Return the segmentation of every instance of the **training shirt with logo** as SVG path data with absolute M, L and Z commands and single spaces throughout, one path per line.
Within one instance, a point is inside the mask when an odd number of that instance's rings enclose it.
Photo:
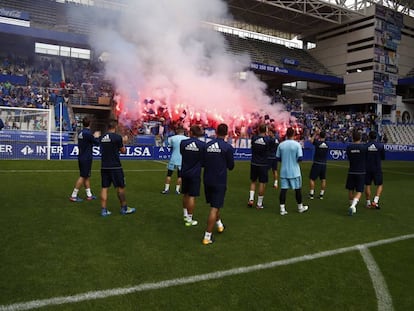
M 326 164 L 329 148 L 328 144 L 324 141 L 318 140 L 314 140 L 313 144 L 315 148 L 314 152 L 313 161 L 314 163 L 321 164 Z
M 119 134 L 113 133 L 108 132 L 102 136 L 100 140 L 101 162 L 101 168 L 105 169 L 106 168 L 121 168 L 120 155 L 120 150 L 123 146 L 122 138 Z
M 382 168 L 381 161 L 385 159 L 385 152 L 384 145 L 381 143 L 372 141 L 367 143 L 367 162 L 366 166 L 367 172 L 382 172 Z
M 251 151 L 252 155 L 251 162 L 252 165 L 261 166 L 267 166 L 269 165 L 268 156 L 269 158 L 269 153 L 271 142 L 271 138 L 268 136 L 257 135 L 252 137 L 251 142 Z
M 94 145 L 98 146 L 99 144 L 99 140 L 93 136 L 89 128 L 83 128 L 78 134 L 78 149 L 79 147 L 78 159 L 82 161 L 83 160 L 91 160 L 93 156 L 93 151 L 92 149 Z
M 217 138 L 207 143 L 205 151 L 204 162 L 205 169 L 204 172 L 204 183 L 208 185 L 227 185 L 227 170 L 232 170 L 234 167 L 234 150 L 232 146 L 226 142 L 221 138 Z
M 187 178 L 200 177 L 204 159 L 205 142 L 202 141 L 197 138 L 192 137 L 181 141 L 180 146 L 180 150 L 182 158 L 181 176 Z
M 346 154 L 348 158 L 349 162 L 349 168 L 348 173 L 351 174 L 365 174 L 366 170 L 367 145 L 360 143 L 359 144 L 355 143 L 352 143 L 347 146 L 346 150 Z

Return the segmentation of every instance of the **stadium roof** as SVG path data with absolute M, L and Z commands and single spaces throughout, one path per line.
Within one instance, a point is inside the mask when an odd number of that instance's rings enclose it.
M 230 26 L 290 39 L 296 36 L 303 38 L 310 37 L 321 30 L 359 18 L 363 17 L 366 8 L 376 3 L 382 4 L 406 14 L 413 13 L 414 5 L 414 0 L 364 0 L 360 1 L 338 0 L 329 0 L 325 1 L 315 0 L 225 0 L 228 5 L 230 12 L 236 21 L 228 24 Z

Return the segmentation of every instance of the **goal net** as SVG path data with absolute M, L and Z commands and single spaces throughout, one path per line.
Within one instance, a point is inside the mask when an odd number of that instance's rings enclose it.
M 0 132 L 0 159 L 50 159 L 51 153 L 51 128 L 52 122 L 50 109 L 21 108 L 0 106 L 0 126 L 4 125 Z

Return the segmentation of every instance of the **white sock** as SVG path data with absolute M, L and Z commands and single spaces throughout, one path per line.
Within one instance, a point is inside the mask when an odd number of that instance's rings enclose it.
M 258 196 L 257 204 L 258 206 L 262 206 L 263 204 L 263 202 L 264 196 Z
M 79 190 L 79 189 L 74 188 L 74 189 L 71 196 L 73 197 L 77 197 Z
M 379 202 L 379 196 L 375 196 L 374 198 L 374 202 L 377 203 Z
M 165 184 L 165 189 L 163 190 L 168 191 L 169 191 L 170 185 L 171 184 Z
M 204 239 L 210 240 L 211 238 L 212 233 L 210 232 L 205 232 Z
M 311 189 L 309 193 L 311 194 L 309 195 L 314 195 L 314 189 Z
M 359 199 L 354 198 L 352 201 L 351 207 L 356 207 L 357 203 L 358 205 Z
M 250 191 L 249 194 L 249 199 L 250 201 L 254 201 L 255 193 L 255 191 Z
M 275 180 L 274 183 L 274 187 L 277 187 L 278 185 L 278 180 Z
M 216 223 L 217 227 L 223 227 L 223 224 L 220 218 L 217 222 L 216 220 Z
M 188 214 L 187 217 L 187 222 L 191 222 L 192 220 L 193 215 L 192 214 Z
M 186 218 L 188 218 L 188 212 L 186 208 L 183 208 L 183 216 Z
M 91 189 L 89 188 L 87 188 L 86 191 L 86 195 L 89 197 L 93 196 L 92 195 Z
M 176 185 L 176 192 L 180 192 L 180 185 Z
M 285 208 L 285 204 L 280 204 L 280 211 L 286 211 Z
M 302 209 L 303 207 L 303 203 L 299 203 L 301 204 L 298 204 L 298 209 Z
M 325 190 L 320 190 L 320 196 L 323 196 L 325 192 Z
M 371 205 L 371 201 L 370 200 L 366 200 L 366 204 L 367 206 Z

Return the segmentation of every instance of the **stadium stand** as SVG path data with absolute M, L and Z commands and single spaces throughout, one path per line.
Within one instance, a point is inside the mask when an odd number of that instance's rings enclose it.
M 55 27 L 58 23 L 56 11 L 57 11 L 57 6 L 55 1 L 45 0 L 36 0 L 35 6 L 32 0 L 21 0 L 17 1 L 13 0 L 1 0 L 1 6 L 2 6 L 28 12 L 30 15 L 30 19 L 32 26 L 39 26 L 43 28 L 47 28 L 51 29 Z
M 412 124 L 387 124 L 383 126 L 383 130 L 386 135 L 388 138 L 388 143 L 395 144 L 401 144 L 412 145 L 414 142 L 414 125 Z
M 230 34 L 224 34 L 225 37 L 229 45 L 229 50 L 236 54 L 249 54 L 252 60 L 256 62 L 288 68 L 323 74 L 327 74 L 331 75 L 333 74 L 311 55 L 306 50 L 295 48 L 287 47 L 283 45 L 249 38 L 242 38 L 238 36 Z M 297 61 L 297 65 L 290 65 L 283 62 L 285 58 L 293 59 Z

